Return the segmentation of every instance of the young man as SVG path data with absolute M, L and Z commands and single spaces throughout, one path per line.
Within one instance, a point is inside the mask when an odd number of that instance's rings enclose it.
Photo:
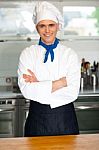
M 79 132 L 77 120 L 73 103 L 78 97 L 80 82 L 80 67 L 76 53 L 72 49 L 65 46 L 61 44 L 59 40 L 56 37 L 58 30 L 60 30 L 63 25 L 63 19 L 60 12 L 56 7 L 49 3 L 44 1 L 45 2 L 40 2 L 36 5 L 33 16 L 33 20 L 36 26 L 36 28 L 40 36 L 40 39 L 38 45 L 33 45 L 29 47 L 22 51 L 19 62 L 18 71 L 18 82 L 20 89 L 22 93 L 25 98 L 30 100 L 29 114 L 26 120 L 25 127 L 25 136 L 36 136 L 55 135 L 78 134 Z

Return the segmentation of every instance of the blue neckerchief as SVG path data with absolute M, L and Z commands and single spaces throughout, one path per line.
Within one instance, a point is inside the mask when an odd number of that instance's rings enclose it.
M 54 50 L 57 46 L 59 42 L 60 41 L 56 38 L 54 42 L 54 44 L 48 45 L 47 45 L 41 41 L 41 39 L 40 37 L 39 44 L 40 45 L 42 46 L 47 50 L 45 54 L 44 62 L 45 64 L 48 58 L 49 52 L 51 56 L 51 62 L 53 62 L 54 58 L 54 53 L 53 48 Z

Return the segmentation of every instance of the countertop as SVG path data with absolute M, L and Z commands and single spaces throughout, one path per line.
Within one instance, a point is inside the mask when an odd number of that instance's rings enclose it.
M 16 93 L 11 91 L 3 91 L 1 92 L 0 93 L 0 99 L 7 98 L 19 98 L 23 97 L 21 93 L 17 93 L 16 91 Z
M 72 135 L 56 136 L 51 136 L 35 137 L 28 137 L 12 138 L 1 138 L 0 141 L 0 150 L 99 150 L 99 134 L 82 134 L 78 135 Z
M 96 87 L 96 86 L 91 87 L 87 86 L 85 87 L 87 88 L 82 88 L 80 89 L 78 97 L 89 96 L 89 97 L 92 96 L 90 97 L 95 96 L 99 96 L 99 86 Z M 0 99 L 7 98 L 23 98 L 23 97 L 22 93 L 18 92 L 8 91 L 2 90 L 4 91 L 0 90 Z
M 23 98 L 23 95 L 20 93 L 9 91 L 0 91 L 0 99 L 7 98 Z M 88 97 L 92 96 L 90 97 L 95 96 L 99 96 L 99 89 L 97 90 L 93 91 L 95 90 L 84 90 L 79 92 L 79 96 L 77 97 L 90 96 Z
M 79 97 L 82 96 L 99 96 L 99 86 L 95 86 L 91 87 L 90 86 L 86 86 L 86 88 L 81 88 L 79 93 Z

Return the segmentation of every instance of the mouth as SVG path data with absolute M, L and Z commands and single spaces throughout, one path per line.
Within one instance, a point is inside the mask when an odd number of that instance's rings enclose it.
M 52 35 L 47 34 L 44 34 L 45 37 L 50 37 Z
M 50 33 L 45 33 L 47 34 L 43 34 L 43 39 L 44 37 L 45 42 L 47 42 L 47 44 L 52 44 L 54 40 L 54 38 L 53 33 L 48 34 Z
M 51 35 L 44 35 L 47 40 L 49 40 L 51 37 Z

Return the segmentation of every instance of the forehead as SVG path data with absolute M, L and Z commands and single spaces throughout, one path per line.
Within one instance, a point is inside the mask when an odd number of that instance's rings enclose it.
M 46 25 L 51 24 L 58 24 L 54 21 L 50 20 L 43 20 L 38 23 L 39 25 L 42 24 Z

